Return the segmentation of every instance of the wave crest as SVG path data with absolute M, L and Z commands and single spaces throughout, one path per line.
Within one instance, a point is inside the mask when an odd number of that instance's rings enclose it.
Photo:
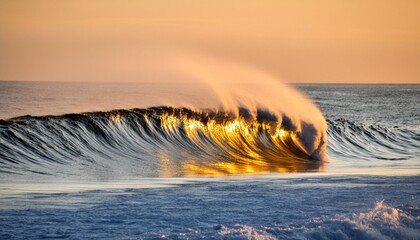
M 96 173 L 101 176 L 165 176 L 210 175 L 271 172 L 288 172 L 317 171 L 322 165 L 322 153 L 326 146 L 325 136 L 317 137 L 310 136 L 313 125 L 302 126 L 300 132 L 287 122 L 287 118 L 279 119 L 268 111 L 258 110 L 255 116 L 245 109 L 240 109 L 238 116 L 230 113 L 205 110 L 199 112 L 184 108 L 155 107 L 146 109 L 118 110 L 113 111 L 38 117 L 25 116 L 0 122 L 0 142 L 2 172 L 21 174 L 27 172 L 55 175 L 83 175 Z M 316 143 L 307 143 L 310 138 L 322 138 Z

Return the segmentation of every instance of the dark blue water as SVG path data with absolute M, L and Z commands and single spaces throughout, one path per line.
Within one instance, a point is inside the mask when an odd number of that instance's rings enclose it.
M 135 182 L 128 188 L 94 190 L 82 192 L 44 193 L 29 193 L 14 195 L 1 199 L 2 208 L 0 214 L 0 235 L 1 239 L 52 238 L 77 238 L 156 239 L 200 239 L 204 238 L 231 239 L 418 239 L 420 235 L 419 176 L 317 176 L 281 177 L 273 175 L 269 176 L 235 180 L 229 179 L 205 180 L 188 180 L 181 184 L 175 184 L 162 188 L 136 188 Z

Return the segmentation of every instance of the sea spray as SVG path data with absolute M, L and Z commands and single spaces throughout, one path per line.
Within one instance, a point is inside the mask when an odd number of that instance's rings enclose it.
M 282 84 L 280 80 L 250 66 L 199 54 L 172 53 L 159 57 L 161 73 L 154 68 L 149 70 L 160 76 L 152 84 L 143 78 L 136 84 L 144 86 L 148 94 L 143 96 L 138 104 L 129 97 L 122 99 L 108 95 L 103 95 L 105 106 L 101 109 L 109 109 L 105 104 L 117 101 L 130 103 L 122 110 L 82 113 L 40 117 L 19 117 L 3 121 L 0 136 L 2 172 L 19 174 L 25 172 L 48 175 L 57 175 L 62 171 L 55 171 L 63 164 L 72 165 L 61 174 L 81 176 L 94 172 L 100 175 L 106 174 L 118 178 L 122 175 L 143 176 L 165 176 L 210 175 L 271 172 L 289 172 L 318 171 L 324 162 L 328 160 L 326 153 L 326 123 L 322 115 L 315 105 L 301 93 L 291 87 Z M 127 106 L 139 107 L 130 110 Z M 183 94 L 186 88 L 189 94 Z M 161 88 L 168 85 L 172 88 Z M 149 72 L 145 76 L 154 75 Z

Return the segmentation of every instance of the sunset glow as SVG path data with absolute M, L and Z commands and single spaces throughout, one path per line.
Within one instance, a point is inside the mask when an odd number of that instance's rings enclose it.
M 143 73 L 151 68 L 161 69 L 149 61 L 165 61 L 155 54 L 170 50 L 207 53 L 255 66 L 287 82 L 338 83 L 420 83 L 420 2 L 415 0 L 400 1 L 396 0 L 340 1 L 331 0 L 309 1 L 302 0 L 296 1 L 200 1 L 188 0 L 170 1 L 166 0 L 148 1 L 115 0 L 69 1 L 40 0 L 36 1 L 1 0 L 0 8 L 0 80 L 84 81 L 105 81 L 130 82 L 147 81 L 150 76 Z

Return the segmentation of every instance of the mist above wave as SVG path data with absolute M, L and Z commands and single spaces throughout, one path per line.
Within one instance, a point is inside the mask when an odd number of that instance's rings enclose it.
M 327 160 L 326 151 L 326 123 L 321 113 L 313 103 L 297 90 L 283 84 L 277 79 L 262 71 L 253 67 L 201 54 L 172 52 L 154 56 L 150 61 L 150 68 L 142 68 L 144 78 L 137 83 L 144 86 L 141 81 L 149 82 L 138 95 L 125 95 L 124 90 L 119 90 L 110 94 L 100 94 L 98 99 L 105 100 L 101 108 L 108 109 L 116 102 L 122 102 L 121 106 L 131 105 L 144 109 L 155 106 L 168 106 L 163 110 L 142 110 L 135 112 L 116 112 L 121 121 L 115 126 L 115 119 L 108 119 L 114 112 L 79 115 L 74 119 L 68 115 L 58 118 L 51 117 L 47 119 L 25 119 L 31 127 L 12 124 L 2 129 L 0 133 L 5 141 L 0 146 L 5 150 L 2 155 L 2 162 L 44 164 L 47 169 L 57 162 L 70 162 L 76 159 L 83 159 L 82 164 L 98 163 L 98 159 L 118 159 L 117 162 L 138 159 L 139 153 L 149 156 L 156 156 L 156 149 L 163 149 L 167 152 L 177 152 L 172 158 L 180 158 L 176 166 L 186 165 L 185 159 L 192 158 L 197 169 L 205 168 L 207 172 L 215 170 L 224 173 L 254 172 L 253 167 L 273 172 L 273 168 L 286 168 L 280 171 L 301 171 L 306 168 L 296 167 L 295 159 Z M 226 164 L 203 166 L 209 157 L 215 159 L 256 159 L 248 164 L 254 166 L 247 169 L 243 165 L 240 170 L 234 170 Z M 204 108 L 215 116 L 227 116 L 231 119 L 211 125 L 202 119 L 194 119 L 202 113 Z M 191 143 L 201 154 L 184 157 L 183 152 L 190 149 Z M 61 110 L 60 97 L 47 102 L 52 110 L 57 101 L 57 108 Z M 198 126 L 199 130 L 190 136 L 185 136 L 192 126 Z M 259 167 L 258 161 L 268 162 L 270 166 Z M 284 159 L 273 165 L 272 159 Z M 144 171 L 157 172 L 145 166 Z M 148 165 L 160 165 L 149 160 Z M 78 94 L 77 88 L 72 90 L 73 94 Z M 293 160 L 285 160 L 288 155 Z M 179 113 L 185 108 L 189 110 Z M 149 119 L 154 119 L 150 124 Z M 104 163 L 99 163 L 98 168 Z

